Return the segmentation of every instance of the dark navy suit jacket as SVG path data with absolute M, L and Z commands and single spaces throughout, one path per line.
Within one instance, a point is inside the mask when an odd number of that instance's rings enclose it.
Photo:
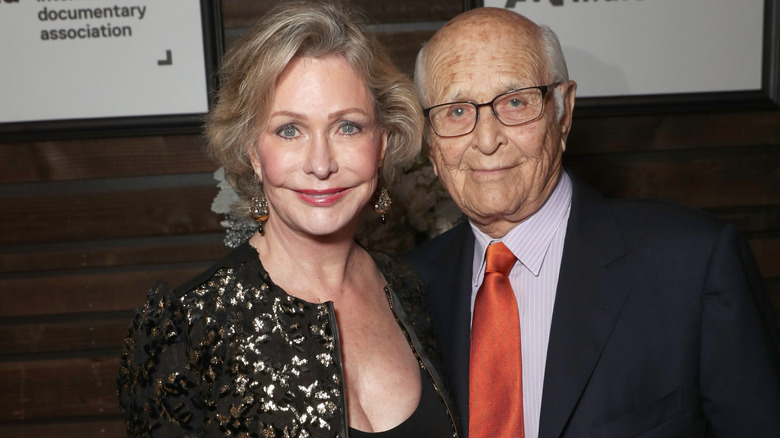
M 670 437 L 675 436 L 780 437 L 780 338 L 766 291 L 747 242 L 735 227 L 703 213 L 670 204 L 607 200 L 573 176 L 573 196 L 553 314 L 544 379 L 539 436 L 543 438 L 564 437 Z M 464 429 L 468 432 L 468 381 L 470 301 L 474 235 L 466 222 L 415 249 L 409 256 L 427 288 L 430 310 Z

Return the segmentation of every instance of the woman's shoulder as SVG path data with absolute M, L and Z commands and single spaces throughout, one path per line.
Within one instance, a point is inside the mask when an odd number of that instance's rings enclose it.
M 405 259 L 377 251 L 369 251 L 379 269 L 387 280 L 391 293 L 396 296 L 403 309 L 404 318 L 408 318 L 409 322 L 420 332 L 419 334 L 428 337 L 427 328 L 430 323 L 423 284 L 409 263 Z
M 414 270 L 407 260 L 389 254 L 384 252 L 373 250 L 368 250 L 372 257 L 378 268 L 385 278 L 392 289 L 402 298 L 406 296 L 424 295 L 422 283 Z
M 215 287 L 219 287 L 220 283 L 224 286 L 226 282 L 235 282 L 237 279 L 237 273 L 242 272 L 241 277 L 251 278 L 253 273 L 258 275 L 253 278 L 261 278 L 264 271 L 259 261 L 259 257 L 256 250 L 247 242 L 237 247 L 207 269 L 191 279 L 174 288 L 174 294 L 180 298 L 185 298 L 190 295 L 195 291 L 211 285 Z M 250 273 L 243 273 L 246 271 L 253 271 Z
M 258 271 L 263 270 L 254 248 L 246 244 L 233 250 L 222 259 L 206 270 L 175 288 L 162 280 L 148 290 L 145 303 L 137 309 L 134 321 L 130 328 L 131 336 L 134 329 L 139 330 L 144 326 L 154 327 L 164 323 L 175 323 L 179 325 L 199 319 L 199 316 L 212 313 L 213 307 L 218 306 L 221 300 L 218 296 L 230 293 L 241 282 L 239 290 L 251 285 L 242 281 L 249 278 L 253 283 L 262 283 L 262 276 Z

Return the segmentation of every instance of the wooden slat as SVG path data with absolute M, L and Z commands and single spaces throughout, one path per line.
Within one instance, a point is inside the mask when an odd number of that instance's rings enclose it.
M 0 355 L 58 352 L 95 350 L 100 349 L 119 349 L 129 326 L 132 315 L 112 319 L 80 320 L 64 322 L 19 323 L 2 325 L 3 335 L 0 339 Z
M 743 148 L 749 146 L 780 145 L 780 110 L 774 111 L 732 112 L 612 117 L 575 117 L 567 148 L 567 155 L 595 154 L 612 152 L 655 151 L 682 149 L 697 149 L 731 147 Z
M 214 186 L 167 188 L 121 192 L 61 194 L 46 194 L 35 196 L 17 196 L 0 198 L 0 202 L 3 206 L 3 213 L 0 225 L 3 231 L 0 235 L 0 245 L 8 245 L 41 242 L 51 242 L 161 236 L 223 232 L 219 222 L 221 218 L 210 211 L 212 201 L 217 192 L 216 181 Z
M 174 285 L 200 272 L 200 268 L 177 271 L 166 271 L 138 272 L 118 274 L 55 276 L 47 279 L 35 278 L 8 280 L 0 280 L 0 288 L 10 293 L 0 292 L 0 300 L 6 303 L 2 316 L 62 313 L 73 313 L 83 311 L 129 310 L 143 304 L 146 289 L 160 279 L 166 279 Z M 80 350 L 118 347 L 130 319 L 124 316 L 119 318 L 78 321 L 22 323 L 7 325 L 3 328 L 4 336 L 0 341 L 0 353 L 34 353 L 48 351 Z M 780 277 L 780 238 L 751 239 L 751 245 L 764 277 Z M 55 291 L 47 293 L 36 293 L 50 283 L 60 285 Z M 22 290 L 27 290 L 23 300 L 13 298 Z M 122 286 L 117 286 L 115 280 L 118 276 L 122 278 Z M 46 308 L 40 308 L 42 301 Z
M 102 270 L 96 273 L 77 273 L 54 275 L 34 275 L 23 277 L 0 278 L 0 317 L 132 310 L 144 304 L 147 291 L 159 281 L 163 280 L 175 287 L 206 269 L 211 263 L 163 269 L 154 269 L 147 267 L 138 267 L 133 270 Z
M 766 279 L 765 283 L 766 285 L 769 297 L 776 312 L 780 312 L 780 277 L 776 278 Z M 780 320 L 777 321 L 780 323 Z
M 764 277 L 780 277 L 780 236 L 775 238 L 753 239 L 750 242 L 751 248 L 758 264 Z
M 4 421 L 89 416 L 111 416 L 115 420 L 120 412 L 117 399 L 116 381 L 118 376 L 119 362 L 118 357 L 93 358 L 7 363 L 0 363 L 0 421 Z
M 780 277 L 776 277 L 774 278 L 770 278 L 765 281 L 768 293 L 772 306 L 775 311 L 775 317 L 779 331 L 780 329 Z
M 746 206 L 780 205 L 780 156 L 777 151 L 762 149 L 753 153 L 704 156 L 618 157 L 611 159 L 578 157 L 567 161 L 575 172 L 607 196 L 618 198 L 644 198 L 676 201 L 698 208 L 716 208 Z
M 58 181 L 96 178 L 146 176 L 179 173 L 212 172 L 217 167 L 204 157 L 203 140 L 198 136 L 164 136 L 156 137 L 121 138 L 17 143 L 0 143 L 0 160 L 3 170 L 0 174 L 0 183 L 47 181 Z
M 114 417 L 109 417 L 104 420 L 49 421 L 43 422 L 39 420 L 23 421 L 4 425 L 0 423 L 0 436 L 7 438 L 82 438 L 86 437 L 109 438 L 127 438 L 126 425 L 122 418 L 108 419 Z
M 202 236 L 190 236 L 159 239 L 149 239 L 79 242 L 59 244 L 47 244 L 0 247 L 0 273 L 67 270 L 91 268 L 129 266 L 141 264 L 164 264 L 218 260 L 226 254 L 229 249 L 223 244 L 224 233 Z
M 780 205 L 767 205 L 758 207 L 739 207 L 724 209 L 709 209 L 710 212 L 721 217 L 727 221 L 735 224 L 747 233 L 759 233 L 767 231 L 780 231 Z
M 448 0 L 433 0 L 422 2 L 415 0 L 399 0 L 378 2 L 374 0 L 353 0 L 349 2 L 364 12 L 371 20 L 381 23 L 393 23 L 439 21 L 446 21 L 463 11 L 463 2 Z M 223 27 L 227 29 L 251 26 L 258 18 L 279 2 L 279 0 L 222 0 L 222 9 Z
M 397 32 L 383 32 L 377 33 L 377 37 L 385 46 L 390 54 L 391 58 L 400 71 L 404 73 L 411 79 L 413 78 L 415 62 L 418 53 L 420 49 L 431 37 L 435 32 L 435 30 L 425 30 L 421 31 Z
M 52 242 L 177 235 L 197 233 L 221 233 L 220 217 L 210 212 L 210 207 L 217 190 L 215 186 L 171 188 L 122 192 L 7 197 L 0 200 L 4 207 L 0 245 L 7 245 L 37 242 Z M 716 208 L 780 204 L 780 155 L 771 151 L 760 151 L 759 153 L 691 158 L 687 157 L 600 160 L 588 159 L 568 160 L 576 172 L 608 196 L 620 198 L 648 198 L 674 200 L 699 208 Z

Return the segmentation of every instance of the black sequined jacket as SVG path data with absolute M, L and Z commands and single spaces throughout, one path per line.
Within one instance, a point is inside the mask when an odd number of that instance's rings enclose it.
M 233 436 L 242 437 L 348 437 L 343 375 L 338 331 L 332 303 L 314 304 L 292 297 L 271 281 L 254 248 L 245 243 L 207 271 L 174 291 L 166 284 L 159 284 L 150 291 L 147 304 L 137 312 L 125 341 L 118 382 L 120 404 L 125 413 L 130 436 L 185 437 Z M 453 426 L 453 436 L 458 436 L 455 406 L 444 384 L 420 281 L 402 262 L 382 254 L 371 253 L 378 267 L 388 282 L 385 291 L 389 303 L 421 366 L 430 374 Z

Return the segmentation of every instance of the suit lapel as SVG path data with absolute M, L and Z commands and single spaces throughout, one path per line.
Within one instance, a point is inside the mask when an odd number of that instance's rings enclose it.
M 470 307 L 472 268 L 474 238 L 468 223 L 464 223 L 454 229 L 443 251 L 438 253 L 438 258 L 430 261 L 431 269 L 427 270 L 431 277 L 425 281 L 428 292 L 431 311 L 446 369 L 464 429 L 468 431 L 468 392 L 470 329 Z M 458 257 L 452 256 L 458 253 Z
M 553 438 L 561 435 L 574 409 L 611 334 L 617 319 L 630 292 L 629 284 L 621 274 L 622 259 L 626 252 L 622 238 L 603 198 L 572 177 L 574 188 L 571 213 L 568 224 L 548 346 L 540 419 L 539 438 Z

